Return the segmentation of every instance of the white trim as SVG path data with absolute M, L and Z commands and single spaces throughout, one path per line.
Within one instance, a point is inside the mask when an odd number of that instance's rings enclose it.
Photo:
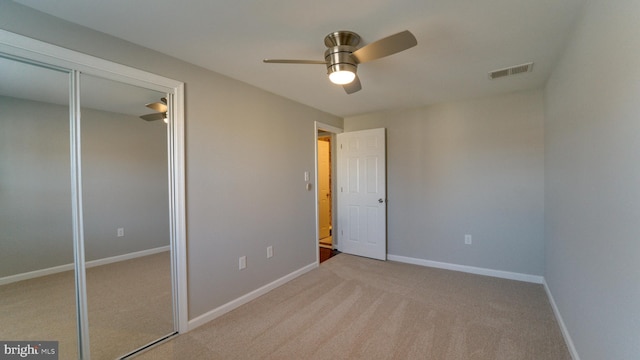
M 463 265 L 454 264 L 434 261 L 388 254 L 387 255 L 388 260 L 423 266 L 443 269 L 463 272 L 468 273 L 488 276 L 539 284 L 543 284 L 545 279 L 541 276 L 519 273 L 496 270 Z
M 344 132 L 345 131 L 341 128 L 326 124 L 321 122 L 315 121 L 316 133 L 316 140 L 317 138 L 317 134 L 318 130 L 322 130 L 328 132 L 336 134 Z
M 69 271 L 74 269 L 74 263 L 62 265 L 33 271 L 4 277 L 0 278 L 0 285 L 5 285 L 11 283 L 40 277 L 62 272 Z M 84 267 L 88 268 L 99 266 L 146 256 L 170 250 L 170 245 L 131 253 L 95 260 L 88 261 Z
M 16 282 L 35 278 L 49 275 L 61 272 L 73 270 L 75 265 L 72 263 L 48 268 L 19 274 L 12 275 L 0 278 L 0 285 L 4 285 Z
M 89 268 L 108 264 L 132 259 L 155 254 L 167 251 L 170 251 L 170 246 L 164 246 L 140 251 L 121 255 L 96 260 L 88 261 L 86 264 L 86 268 Z
M 90 355 L 90 336 L 88 332 L 88 312 L 86 280 L 86 263 L 84 241 L 83 203 L 82 198 L 81 156 L 80 91 L 80 72 L 72 69 L 69 73 L 70 79 L 69 87 L 70 123 L 70 157 L 72 210 L 74 265 L 75 293 L 77 317 L 78 357 L 82 359 Z
M 543 279 L 543 285 L 554 313 L 556 319 L 559 325 L 566 344 L 570 354 L 573 360 L 580 360 L 580 358 L 571 337 L 569 332 L 565 324 L 551 292 L 545 279 Z
M 187 261 L 186 206 L 186 199 L 185 140 L 186 136 L 185 132 L 184 109 L 184 83 L 181 82 L 174 88 L 172 113 L 173 139 L 173 191 L 174 235 L 174 247 L 175 259 L 174 263 L 176 267 L 174 279 L 177 283 L 175 285 L 177 305 L 177 330 L 181 333 L 188 331 L 188 290 Z
M 314 242 L 316 249 L 316 262 L 319 264 L 320 259 L 318 242 L 319 240 L 319 204 L 317 184 L 318 184 L 318 131 L 321 130 L 336 134 L 342 133 L 343 129 L 317 121 L 314 121 L 314 168 L 315 174 L 314 181 L 316 185 L 315 188 L 315 233 Z M 336 217 L 337 212 L 333 209 L 332 210 L 333 239 L 337 238 L 335 233 L 337 220 Z M 336 189 L 332 187 L 332 194 L 336 194 Z M 335 249 L 335 240 L 331 247 Z M 332 200 L 332 207 L 335 202 Z M 333 164 L 332 166 L 332 172 L 333 170 Z M 335 184 L 331 186 L 335 186 Z
M 38 61 L 68 69 L 78 70 L 86 74 L 90 74 L 144 87 L 163 92 L 172 92 L 181 82 L 145 71 L 120 64 L 68 49 L 0 29 L 0 51 L 14 55 Z
M 272 282 L 253 291 L 214 309 L 189 321 L 189 331 L 190 331 L 209 322 L 255 299 L 284 284 L 318 267 L 318 263 L 314 262 Z

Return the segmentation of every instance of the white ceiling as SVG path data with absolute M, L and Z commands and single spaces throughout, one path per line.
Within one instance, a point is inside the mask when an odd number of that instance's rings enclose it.
M 312 0 L 239 0 L 235 1 L 193 0 L 59 0 L 53 1 L 31 0 L 15 0 L 20 3 L 50 14 L 190 62 L 283 96 L 339 116 L 346 116 L 398 108 L 417 107 L 437 103 L 542 87 L 559 55 L 584 0 Z M 323 59 L 325 34 L 338 30 L 352 30 L 362 37 L 363 45 L 403 30 L 410 30 L 418 40 L 418 46 L 389 57 L 359 65 L 358 72 L 364 89 L 348 96 L 341 87 L 330 83 L 323 65 L 287 65 L 262 63 L 263 58 Z M 533 72 L 495 80 L 488 80 L 488 71 L 520 64 L 534 61 Z

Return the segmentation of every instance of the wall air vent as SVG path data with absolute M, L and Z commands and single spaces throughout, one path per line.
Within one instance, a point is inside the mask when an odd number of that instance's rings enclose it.
M 489 79 L 494 79 L 507 76 L 528 72 L 531 72 L 533 67 L 533 62 L 529 62 L 531 63 L 527 63 L 506 68 L 495 70 L 488 73 Z

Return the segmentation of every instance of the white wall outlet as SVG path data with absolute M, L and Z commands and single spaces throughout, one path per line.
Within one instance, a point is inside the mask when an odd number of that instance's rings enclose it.
M 273 246 L 268 246 L 267 249 L 267 258 L 269 258 L 273 257 Z
M 472 243 L 472 236 L 468 234 L 466 234 L 464 238 L 465 244 L 467 245 L 471 245 Z
M 117 231 L 117 237 L 124 237 L 124 228 L 118 228 Z
M 308 182 L 310 178 L 309 173 L 310 172 L 306 171 L 304 173 L 304 181 L 307 182 Z
M 246 267 L 246 256 L 241 256 L 239 259 L 239 270 L 245 269 Z

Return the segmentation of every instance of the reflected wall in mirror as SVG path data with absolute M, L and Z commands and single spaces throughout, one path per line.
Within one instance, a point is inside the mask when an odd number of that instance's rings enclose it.
M 69 84 L 69 73 L 0 57 L 0 230 L 0 331 L 0 340 L 59 341 L 59 359 L 77 359 L 77 318 L 76 314 L 72 215 L 71 204 Z
M 91 357 L 95 359 L 109 359 L 118 357 L 174 332 L 170 248 L 170 223 L 167 140 L 167 124 L 163 121 L 165 109 L 159 112 L 146 106 L 151 103 L 163 104 L 160 98 L 166 98 L 166 94 L 113 81 L 83 74 L 80 82 L 82 184 L 87 295 Z M 147 114 L 159 114 L 150 121 L 140 118 Z

